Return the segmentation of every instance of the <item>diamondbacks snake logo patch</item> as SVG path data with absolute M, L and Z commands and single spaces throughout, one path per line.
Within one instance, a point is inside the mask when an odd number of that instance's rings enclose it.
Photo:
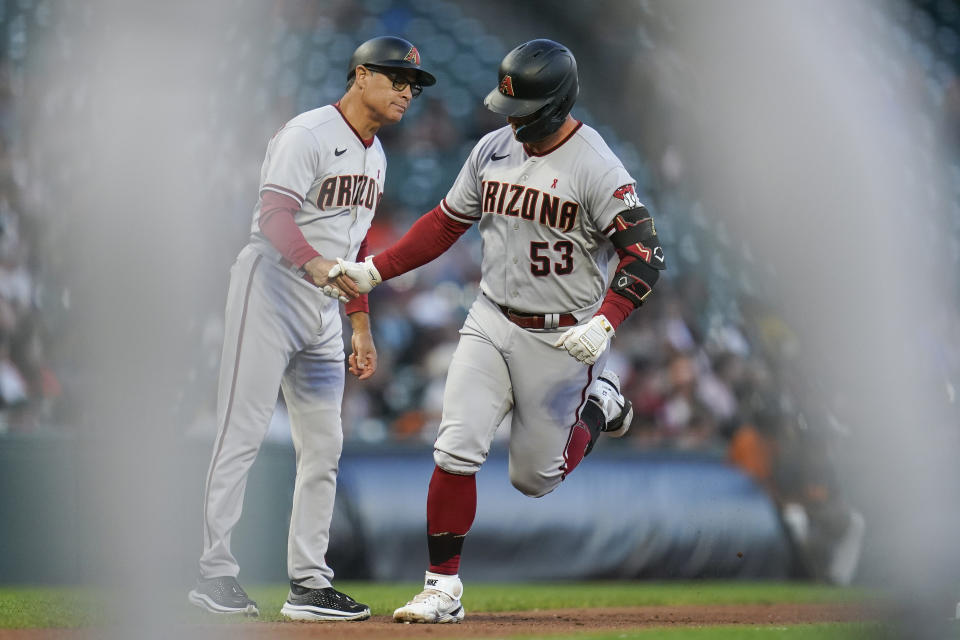
M 614 198 L 620 199 L 625 203 L 628 208 L 636 208 L 642 205 L 635 191 L 635 188 L 633 184 L 627 184 L 616 189 L 613 194 Z
M 499 86 L 499 90 L 502 94 L 510 96 L 515 96 L 514 90 L 512 84 L 512 79 L 510 75 L 505 75 L 501 82 Z

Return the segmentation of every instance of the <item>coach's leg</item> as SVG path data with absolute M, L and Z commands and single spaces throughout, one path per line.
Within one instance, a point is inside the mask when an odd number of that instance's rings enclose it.
M 276 330 L 271 287 L 263 281 L 271 276 L 261 257 L 250 252 L 242 254 L 232 269 L 225 322 L 225 332 L 219 378 L 217 419 L 219 427 L 205 483 L 203 515 L 203 551 L 199 562 L 201 579 L 238 575 L 239 567 L 230 549 L 231 532 L 240 518 L 247 477 L 269 425 L 283 373 L 291 353 L 289 338 Z
M 333 572 L 325 560 L 336 492 L 338 468 L 343 439 L 341 412 L 344 380 L 343 349 L 339 304 L 317 291 L 314 305 L 322 311 L 323 327 L 314 344 L 294 357 L 284 376 L 283 391 L 288 406 L 296 455 L 296 477 L 288 540 L 288 574 L 292 584 L 280 614 L 289 619 L 305 621 L 329 621 L 362 620 L 371 616 L 369 607 L 334 589 L 331 584 Z
M 289 412 L 296 457 L 296 476 L 288 540 L 288 573 L 292 582 L 312 589 L 330 587 L 334 572 L 325 561 L 336 490 L 338 467 L 343 438 L 341 412 L 344 383 L 343 348 L 338 329 L 333 345 L 299 353 L 293 359 L 284 376 L 282 388 Z

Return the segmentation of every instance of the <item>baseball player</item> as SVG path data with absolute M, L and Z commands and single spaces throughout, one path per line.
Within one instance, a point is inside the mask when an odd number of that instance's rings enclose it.
M 366 300 L 348 279 L 327 277 L 336 259 L 359 260 L 366 254 L 365 238 L 383 191 L 386 167 L 384 152 L 375 134 L 381 126 L 400 122 L 411 100 L 436 79 L 420 67 L 420 53 L 410 42 L 396 37 L 378 37 L 359 45 L 349 63 L 346 92 L 339 102 L 302 113 L 285 124 L 268 143 L 249 242 L 232 266 L 218 392 L 218 432 L 204 490 L 202 554 L 199 563 L 200 580 L 188 597 L 190 602 L 211 612 L 258 615 L 258 609 L 236 580 L 240 568 L 230 549 L 231 533 L 240 516 L 247 477 L 270 423 L 279 387 L 288 407 L 296 458 L 296 477 L 288 541 L 289 595 L 280 613 L 295 620 L 358 620 L 370 617 L 370 609 L 330 586 L 334 571 L 325 562 L 342 442 L 341 409 L 344 381 L 344 351 L 339 303 L 324 295 L 320 287 L 327 286 L 352 299 L 346 309 L 353 331 L 348 370 L 363 381 L 376 371 L 377 357 L 370 331 Z
M 637 198 L 634 181 L 595 130 L 568 115 L 579 91 L 575 58 L 565 46 L 542 38 L 518 46 L 501 61 L 498 86 L 484 100 L 488 109 L 507 117 L 508 125 L 485 136 L 474 147 L 449 193 L 435 209 L 421 217 L 393 247 L 360 263 L 341 261 L 328 275 L 354 279 L 360 292 L 436 258 L 473 224 L 478 224 L 483 244 L 481 291 L 469 312 L 449 368 L 427 502 L 429 564 L 423 591 L 393 613 L 396 622 L 455 623 L 464 619 L 459 563 L 464 538 L 474 519 L 476 507 L 475 475 L 487 457 L 496 427 L 512 412 L 508 469 L 513 486 L 528 496 L 545 496 L 576 468 L 603 431 L 615 437 L 625 435 L 632 418 L 632 405 L 621 396 L 617 374 L 604 369 L 608 343 L 618 325 L 648 296 L 665 263 L 652 218 Z M 612 286 L 608 289 L 608 263 L 618 260 Z

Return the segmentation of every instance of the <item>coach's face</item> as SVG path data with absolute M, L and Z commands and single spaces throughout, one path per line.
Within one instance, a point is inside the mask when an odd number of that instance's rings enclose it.
M 386 124 L 400 122 L 415 93 L 419 94 L 419 88 L 415 83 L 415 72 L 398 69 L 362 68 L 365 73 L 363 78 L 357 80 L 363 82 L 364 103 L 379 116 L 380 121 Z

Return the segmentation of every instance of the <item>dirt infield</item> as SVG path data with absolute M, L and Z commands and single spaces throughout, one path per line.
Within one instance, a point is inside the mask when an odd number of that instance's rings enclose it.
M 377 616 L 362 622 L 314 623 L 266 623 L 194 625 L 178 627 L 177 636 L 183 638 L 209 638 L 215 640 L 236 640 L 330 638 L 384 639 L 389 638 L 472 638 L 575 633 L 589 631 L 652 627 L 699 626 L 722 624 L 749 625 L 783 625 L 804 623 L 857 621 L 872 618 L 861 605 L 841 604 L 810 604 L 782 603 L 765 605 L 662 606 L 598 609 L 575 609 L 490 613 L 468 613 L 464 623 L 457 625 L 416 625 L 395 623 L 387 616 Z M 0 630 L 0 640 L 82 640 L 114 636 L 105 630 L 26 629 L 22 630 Z

